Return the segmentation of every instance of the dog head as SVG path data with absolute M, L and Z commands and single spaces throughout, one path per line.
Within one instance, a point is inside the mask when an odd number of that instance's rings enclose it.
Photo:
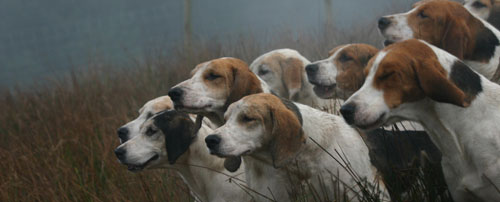
M 271 94 L 261 93 L 260 94 L 250 95 L 231 105 L 225 115 L 226 123 L 222 126 L 214 131 L 214 134 L 207 136 L 205 140 L 211 153 L 223 157 L 232 157 L 246 155 L 264 154 L 270 158 L 274 167 L 282 167 L 286 162 L 294 157 L 300 150 L 305 141 L 305 137 L 301 125 L 302 118 L 298 109 L 294 104 L 289 101 L 281 99 Z
M 120 127 L 117 131 L 118 136 L 120 140 L 120 143 L 123 143 L 130 139 L 134 138 L 134 134 L 135 135 L 139 134 L 140 126 L 148 119 L 158 112 L 166 110 L 173 109 L 173 104 L 169 96 L 162 96 L 149 101 L 143 106 L 143 107 L 139 109 L 139 116 L 135 119 Z
M 413 9 L 406 13 L 386 16 L 379 19 L 378 26 L 382 34 L 386 38 L 385 45 L 395 42 L 401 41 L 412 38 L 421 39 L 431 44 L 447 51 L 460 59 L 465 59 L 479 62 L 486 63 L 494 56 L 496 48 L 500 43 L 492 29 L 494 29 L 491 25 L 472 15 L 464 6 L 457 2 L 442 0 L 425 0 L 415 4 Z
M 198 64 L 191 74 L 191 78 L 173 87 L 168 93 L 174 103 L 176 109 L 199 114 L 214 112 L 223 113 L 230 104 L 249 94 L 262 92 L 260 80 L 250 71 L 246 63 L 236 58 L 221 58 Z
M 309 62 L 308 60 L 295 50 L 287 49 L 279 49 L 264 54 L 255 59 L 250 66 L 251 71 L 260 77 L 268 84 L 270 89 L 279 96 L 293 100 L 297 100 L 298 93 L 303 90 L 303 82 L 305 82 L 305 73 L 304 68 Z
M 461 107 L 468 107 L 478 93 L 482 91 L 481 80 L 480 76 L 455 57 L 445 51 L 419 40 L 411 39 L 387 47 L 374 56 L 365 69 L 367 77 L 362 87 L 345 102 L 340 111 L 347 123 L 353 124 L 362 129 L 370 130 L 379 127 L 385 123 L 391 123 L 400 119 L 415 119 L 412 114 L 404 110 L 416 108 L 413 106 L 426 98 L 436 102 L 452 104 Z
M 174 164 L 178 158 L 187 151 L 193 140 L 196 136 L 197 130 L 195 124 L 186 113 L 179 112 L 174 110 L 167 110 L 156 114 L 144 122 L 140 127 L 138 134 L 133 135 L 134 137 L 119 146 L 115 149 L 115 153 L 119 161 L 123 164 L 127 165 L 129 170 L 134 171 L 139 171 L 146 168 L 158 168 L 163 167 L 169 164 Z
M 314 85 L 314 92 L 320 97 L 324 99 L 339 98 L 346 99 L 359 89 L 363 83 L 365 78 L 363 71 L 368 61 L 379 51 L 375 47 L 364 44 L 349 44 L 336 47 L 329 52 L 329 57 L 323 60 L 314 62 L 306 66 L 307 75 L 310 83 Z

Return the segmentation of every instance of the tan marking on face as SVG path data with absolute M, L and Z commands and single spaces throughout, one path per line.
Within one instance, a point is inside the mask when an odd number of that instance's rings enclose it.
M 173 109 L 173 103 L 169 96 L 164 96 L 162 99 L 155 103 L 154 104 L 152 107 L 153 109 L 153 113 L 156 113 L 161 111 Z
M 387 53 L 380 63 L 375 73 L 373 82 L 374 88 L 384 91 L 384 100 L 389 108 L 395 108 L 404 103 L 415 101 L 428 97 L 437 101 L 455 104 L 460 106 L 464 105 L 465 94 L 447 78 L 447 72 L 441 65 L 436 55 L 430 47 L 415 39 L 411 39 L 404 42 L 394 44 L 384 49 Z M 367 73 L 373 65 L 373 58 L 369 65 L 365 70 Z
M 275 78 L 282 82 L 280 89 L 276 89 L 280 95 L 281 96 L 291 99 L 293 99 L 294 94 L 295 94 L 301 90 L 302 86 L 303 77 L 305 70 L 303 61 L 297 58 L 291 57 L 287 57 L 280 53 L 274 53 L 262 59 L 261 65 L 265 65 L 279 78 Z
M 206 65 L 208 67 L 204 69 L 202 74 L 203 82 L 210 92 L 226 97 L 226 107 L 230 104 L 238 100 L 247 95 L 262 92 L 260 80 L 249 70 L 248 66 L 244 61 L 234 58 L 220 58 L 209 61 Z
M 265 120 L 271 120 L 269 121 L 264 121 L 268 124 L 272 123 L 272 125 L 266 125 L 266 129 L 268 137 L 271 155 L 272 155 L 273 161 L 275 167 L 281 167 L 288 160 L 296 155 L 305 141 L 305 139 L 299 119 L 292 111 L 285 106 L 279 98 L 271 94 L 263 93 L 252 95 L 243 98 L 243 102 L 245 102 L 249 109 L 243 109 L 245 114 L 250 112 L 248 111 L 255 111 L 261 114 L 260 116 Z
M 334 59 L 333 57 L 333 62 L 337 68 L 337 75 L 336 79 L 337 83 L 337 87 L 345 91 L 350 92 L 354 92 L 358 90 L 363 84 L 365 79 L 364 70 L 368 62 L 379 50 L 371 45 L 363 44 L 353 44 L 347 46 L 340 51 Z
M 417 9 L 408 15 L 408 25 L 412 30 L 415 38 L 424 40 L 451 53 L 461 59 L 465 58 L 473 53 L 477 31 L 484 27 L 480 21 L 473 16 L 458 2 L 438 0 L 419 1 L 414 5 Z

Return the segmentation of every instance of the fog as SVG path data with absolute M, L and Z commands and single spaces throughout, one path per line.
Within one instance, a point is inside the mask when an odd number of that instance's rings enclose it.
M 0 0 L 0 87 L 24 86 L 28 84 L 68 72 L 72 69 L 84 66 L 96 57 L 118 64 L 130 61 L 130 58 L 139 57 L 149 50 L 159 48 L 167 50 L 182 44 L 184 33 L 184 0 L 53 0 L 38 1 L 34 0 Z M 407 10 L 413 1 L 381 0 L 256 0 L 191 0 L 191 25 L 193 38 L 203 40 L 216 38 L 222 40 L 226 37 L 244 35 L 250 33 L 259 38 L 273 35 L 281 30 L 304 33 L 310 30 L 320 30 L 327 20 L 327 16 L 331 16 L 331 22 L 340 29 L 348 30 L 352 27 L 369 25 L 373 25 L 379 17 L 395 7 Z

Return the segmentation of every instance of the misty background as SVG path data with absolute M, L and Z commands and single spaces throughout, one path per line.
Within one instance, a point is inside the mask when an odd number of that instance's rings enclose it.
M 84 66 L 96 58 L 115 64 L 124 64 L 136 58 L 140 58 L 149 51 L 159 49 L 167 51 L 181 46 L 190 35 L 191 40 L 218 40 L 222 42 L 226 39 L 250 34 L 258 40 L 268 38 L 284 31 L 295 33 L 320 32 L 327 23 L 333 24 L 337 29 L 346 31 L 359 25 L 374 26 L 378 18 L 396 7 L 405 12 L 415 0 L 402 0 L 401 4 L 395 5 L 388 0 L 214 0 L 84 0 L 0 0 L 0 88 L 24 87 L 58 75 L 63 75 Z M 185 28 L 185 24 L 191 25 Z

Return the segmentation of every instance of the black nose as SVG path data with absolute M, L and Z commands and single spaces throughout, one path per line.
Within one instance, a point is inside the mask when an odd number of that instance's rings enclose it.
M 310 64 L 306 66 L 306 71 L 308 75 L 313 75 L 318 71 L 319 67 L 317 64 Z
M 381 17 L 378 22 L 378 26 L 380 30 L 384 30 L 385 29 L 391 24 L 391 20 L 390 19 L 385 17 Z
M 341 106 L 340 112 L 344 118 L 346 122 L 350 125 L 352 125 L 354 122 L 354 116 L 356 108 L 356 105 L 349 103 L 350 104 L 345 104 Z
M 210 135 L 205 138 L 205 140 L 206 144 L 209 149 L 216 149 L 218 146 L 221 140 L 221 138 L 217 135 Z
M 124 142 L 128 140 L 128 138 L 129 130 L 125 127 L 120 127 L 117 131 L 118 136 L 121 141 Z
M 123 160 L 125 158 L 126 150 L 122 148 L 118 148 L 114 150 L 115 154 L 119 160 Z
M 172 100 L 173 101 L 175 102 L 180 101 L 181 98 L 183 94 L 183 90 L 181 88 L 175 87 L 177 88 L 174 88 L 170 90 L 169 89 L 168 95 Z

